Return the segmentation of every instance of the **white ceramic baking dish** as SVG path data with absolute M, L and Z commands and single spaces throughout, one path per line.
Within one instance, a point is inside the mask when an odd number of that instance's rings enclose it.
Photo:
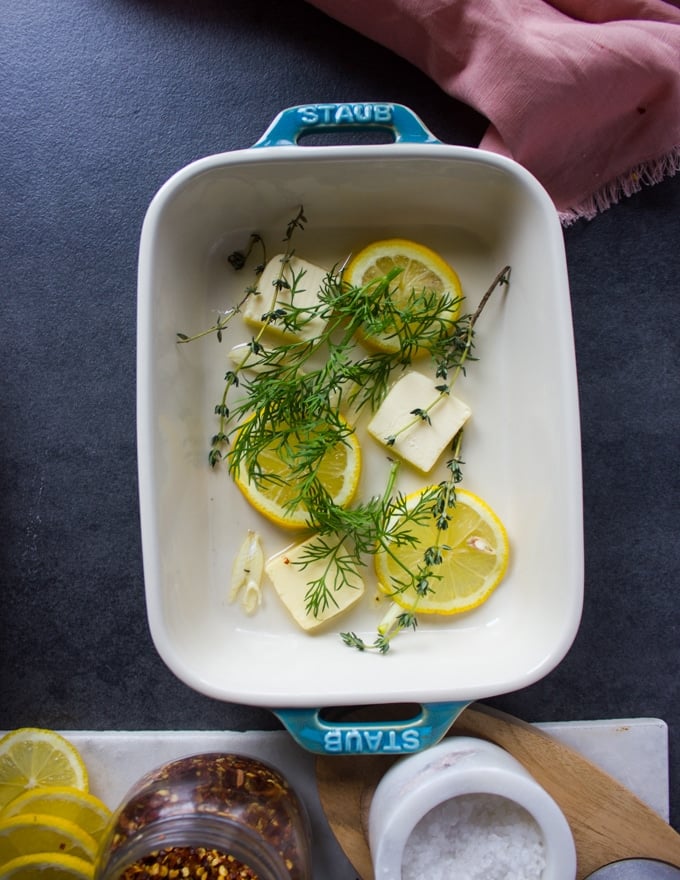
M 521 166 L 496 154 L 439 143 L 409 109 L 393 104 L 339 104 L 289 108 L 280 114 L 254 148 L 206 157 L 180 170 L 157 192 L 147 212 L 140 241 L 138 307 L 138 443 L 142 540 L 148 617 L 155 646 L 170 669 L 190 687 L 220 700 L 272 708 L 305 747 L 317 751 L 413 751 L 438 740 L 465 703 L 523 688 L 548 674 L 570 649 L 580 621 L 583 587 L 583 555 L 579 418 L 572 326 L 562 233 L 554 206 L 538 182 Z M 352 630 L 372 641 L 378 617 L 368 602 L 352 611 L 335 629 L 310 637 L 297 628 L 271 591 L 257 614 L 249 617 L 227 601 L 232 561 L 249 527 L 261 534 L 268 555 L 290 543 L 248 506 L 225 473 L 210 469 L 207 456 L 232 338 L 218 344 L 214 337 L 178 346 L 176 333 L 200 331 L 240 298 L 248 279 L 230 269 L 224 257 L 258 231 L 275 254 L 287 222 L 302 204 L 309 224 L 294 242 L 298 255 L 328 267 L 371 240 L 395 236 L 419 240 L 443 254 L 459 272 L 470 311 L 503 265 L 513 267 L 508 293 L 494 295 L 477 327 L 476 350 L 480 358 L 456 387 L 474 411 L 465 439 L 465 487 L 486 498 L 507 526 L 512 548 L 511 566 L 503 583 L 483 606 L 464 616 L 422 620 L 417 631 L 403 634 L 388 655 L 361 653 L 344 646 L 336 630 Z M 343 727 L 323 719 L 322 707 L 396 703 L 420 703 L 423 711 L 403 723 Z M 371 127 L 390 130 L 394 143 L 357 146 L 305 146 L 298 142 L 306 132 Z M 366 449 L 362 492 L 370 492 L 374 461 L 384 461 L 383 451 Z

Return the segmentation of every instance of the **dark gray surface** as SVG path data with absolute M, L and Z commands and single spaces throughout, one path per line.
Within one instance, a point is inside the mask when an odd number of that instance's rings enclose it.
M 137 247 L 144 212 L 155 191 L 174 171 L 203 155 L 250 146 L 281 108 L 299 103 L 340 100 L 392 100 L 410 105 L 441 140 L 476 146 L 486 123 L 477 113 L 448 97 L 408 64 L 322 15 L 301 0 L 223 3 L 206 0 L 20 0 L 3 4 L 0 16 L 0 352 L 2 429 L 0 433 L 0 728 L 37 724 L 56 728 L 273 728 L 279 725 L 268 711 L 214 702 L 187 689 L 164 667 L 151 643 L 146 626 L 138 519 L 135 444 L 135 316 Z M 585 512 L 586 594 L 582 625 L 571 652 L 551 675 L 528 689 L 491 702 L 530 721 L 654 716 L 664 719 L 670 728 L 672 822 L 680 828 L 680 649 L 678 499 L 680 264 L 680 176 L 633 197 L 590 223 L 579 223 L 565 232 L 572 295 L 582 413 Z

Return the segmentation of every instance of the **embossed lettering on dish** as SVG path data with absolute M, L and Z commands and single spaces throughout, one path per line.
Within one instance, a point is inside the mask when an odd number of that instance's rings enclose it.
M 389 104 L 358 104 L 319 104 L 302 107 L 298 111 L 301 121 L 307 125 L 314 125 L 370 123 L 392 123 L 393 107 Z

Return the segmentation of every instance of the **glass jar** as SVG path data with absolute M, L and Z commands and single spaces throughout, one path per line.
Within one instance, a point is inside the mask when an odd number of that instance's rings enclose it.
M 200 877 L 208 880 L 309 880 L 311 874 L 310 826 L 304 805 L 279 771 L 260 760 L 235 754 L 207 753 L 185 757 L 166 764 L 142 778 L 132 789 L 113 815 L 101 845 L 94 880 L 143 880 L 147 877 Z

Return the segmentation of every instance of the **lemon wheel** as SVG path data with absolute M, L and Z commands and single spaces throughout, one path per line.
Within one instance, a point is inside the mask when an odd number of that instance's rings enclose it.
M 438 321 L 454 321 L 458 314 L 462 295 L 460 279 L 454 269 L 437 253 L 424 245 L 405 239 L 396 238 L 377 241 L 368 245 L 351 260 L 343 272 L 343 281 L 354 287 L 361 287 L 380 280 L 395 269 L 400 270 L 390 286 L 390 301 L 395 310 L 387 320 L 383 314 L 377 314 L 375 324 L 365 324 L 357 333 L 360 340 L 372 348 L 388 352 L 395 352 L 401 349 L 400 333 L 405 323 L 409 323 L 409 328 L 412 334 L 418 331 L 421 326 L 418 320 L 404 323 L 399 314 L 408 308 L 413 296 L 424 295 L 434 295 L 447 304 L 436 316 Z
M 96 796 L 70 786 L 48 786 L 30 789 L 10 802 L 1 813 L 1 819 L 28 813 L 54 816 L 73 822 L 98 841 L 101 837 L 111 815 L 109 808 Z
M 241 461 L 234 474 L 235 483 L 252 506 L 270 521 L 282 527 L 292 529 L 302 529 L 308 527 L 309 511 L 302 503 L 292 506 L 299 494 L 298 478 L 294 472 L 294 460 L 297 447 L 313 441 L 314 435 L 308 432 L 289 435 L 285 449 L 274 442 L 261 450 L 256 458 L 258 476 L 250 476 L 245 460 Z M 347 506 L 354 497 L 358 486 L 361 468 L 361 455 L 359 442 L 354 432 L 349 432 L 327 449 L 320 460 L 316 476 L 335 504 L 341 507 Z
M 486 601 L 504 577 L 509 560 L 509 543 L 504 525 L 487 503 L 473 493 L 457 488 L 455 506 L 449 510 L 451 518 L 446 529 L 439 531 L 434 514 L 422 522 L 408 524 L 408 528 L 415 538 L 413 543 L 390 546 L 377 552 L 374 563 L 380 589 L 406 610 L 427 614 L 451 615 L 472 610 Z M 429 567 L 433 574 L 428 580 L 431 590 L 421 595 L 416 591 L 413 576 L 424 569 L 426 551 L 436 546 L 440 547 L 441 563 Z M 406 497 L 407 508 L 412 511 L 424 496 L 429 498 L 437 487 L 429 487 Z
M 77 749 L 61 735 L 51 730 L 36 728 L 19 728 L 5 735 L 0 741 L 0 808 L 29 788 L 54 785 L 61 786 L 72 786 L 84 791 L 88 789 L 88 778 L 85 765 Z
M 94 874 L 94 869 L 93 865 L 84 860 L 77 857 L 61 854 L 39 853 L 41 854 L 16 857 L 1 867 L 3 880 L 44 880 L 93 880 Z
M 60 853 L 73 856 L 88 862 L 94 862 L 97 852 L 97 843 L 93 837 L 71 821 L 53 816 L 38 814 L 21 814 L 0 820 L 0 875 L 5 876 L 1 866 L 15 858 L 22 856 L 41 853 Z

